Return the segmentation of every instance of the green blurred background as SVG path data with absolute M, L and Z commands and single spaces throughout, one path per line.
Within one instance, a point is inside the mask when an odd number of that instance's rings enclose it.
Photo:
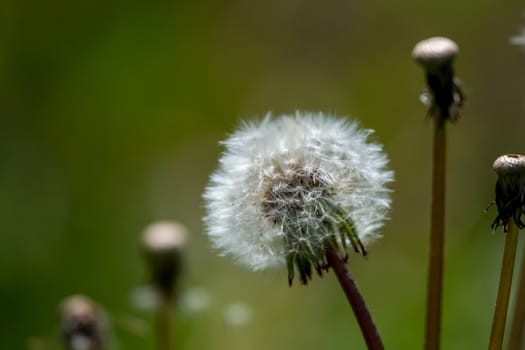
M 218 143 L 244 118 L 260 117 L 268 111 L 287 114 L 298 109 L 327 111 L 359 118 L 365 127 L 376 129 L 376 139 L 384 144 L 396 175 L 393 209 L 382 240 L 371 247 L 369 259 L 351 257 L 349 264 L 370 307 L 387 349 L 418 349 L 422 345 L 429 217 L 431 126 L 417 97 L 424 86 L 423 71 L 411 61 L 410 53 L 416 41 L 439 33 L 457 40 L 461 51 L 455 67 L 468 99 L 460 121 L 449 129 L 447 220 L 447 245 L 443 339 L 443 349 L 483 349 L 487 344 L 504 237 L 490 232 L 496 208 L 483 215 L 483 209 L 492 201 L 495 176 L 490 168 L 494 159 L 502 153 L 524 153 L 525 102 L 525 54 L 509 44 L 509 38 L 519 33 L 525 8 L 521 1 L 327 1 L 294 0 L 240 1 L 35 1 L 3 0 L 0 15 L 0 349 L 57 349 L 57 304 L 66 295 L 82 292 L 106 307 L 119 349 L 153 349 L 151 312 L 138 309 L 130 300 L 134 289 L 147 280 L 137 245 L 142 228 L 154 220 L 165 219 L 183 221 L 191 231 L 185 274 L 179 289 L 203 288 L 209 296 L 209 306 L 200 312 L 176 311 L 179 349 L 365 349 L 358 328 L 332 273 L 307 285 L 288 288 L 285 273 L 253 273 L 233 264 L 230 258 L 217 257 L 203 233 L 201 194 L 222 150 Z M 224 310 L 237 301 L 250 305 L 252 321 L 238 327 L 225 321 Z

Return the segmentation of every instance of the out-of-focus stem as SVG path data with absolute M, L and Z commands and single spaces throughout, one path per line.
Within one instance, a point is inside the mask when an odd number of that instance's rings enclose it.
M 157 330 L 157 346 L 158 350 L 173 350 L 172 343 L 173 345 L 172 318 L 172 302 L 171 298 L 163 295 L 159 304 L 157 312 L 157 318 L 156 322 Z
M 434 123 L 433 150 L 432 186 L 431 213 L 430 250 L 428 273 L 426 314 L 425 345 L 425 350 L 438 350 L 440 347 L 441 313 L 443 276 L 444 252 L 444 233 L 445 211 L 445 171 L 446 149 L 446 137 L 445 118 L 433 117 Z
M 500 278 L 498 292 L 492 324 L 492 329 L 489 344 L 489 350 L 498 350 L 502 349 L 505 327 L 513 274 L 519 229 L 512 216 L 509 221 L 508 228 L 506 234 L 502 265 L 500 274 Z

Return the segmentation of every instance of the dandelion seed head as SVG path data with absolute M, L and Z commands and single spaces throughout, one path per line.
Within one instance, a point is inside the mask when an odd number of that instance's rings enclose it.
M 388 184 L 393 180 L 393 172 L 387 169 L 388 160 L 380 145 L 368 141 L 372 130 L 361 129 L 357 123 L 321 113 L 296 113 L 275 118 L 268 114 L 261 122 L 246 122 L 223 143 L 225 150 L 219 162 L 218 170 L 212 175 L 204 196 L 207 212 L 205 219 L 208 233 L 215 246 L 225 255 L 230 255 L 240 263 L 254 270 L 264 269 L 284 265 L 289 254 L 301 254 L 301 250 L 306 249 L 315 257 L 314 265 L 323 263 L 324 240 L 338 234 L 342 221 L 347 221 L 345 212 L 350 216 L 360 240 L 366 245 L 377 238 L 390 205 Z M 336 237 L 344 246 L 346 238 Z M 344 212 L 334 211 L 338 207 Z

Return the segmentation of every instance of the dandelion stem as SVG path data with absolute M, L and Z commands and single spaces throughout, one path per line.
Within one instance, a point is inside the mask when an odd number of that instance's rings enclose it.
M 502 349 L 505 327 L 510 294 L 517 245 L 519 229 L 512 216 L 509 221 L 508 228 L 506 234 L 502 265 L 500 274 L 500 278 L 498 292 L 492 325 L 492 329 L 489 344 L 489 350 L 498 350 Z
M 163 294 L 160 298 L 160 304 L 157 311 L 157 340 L 158 350 L 172 350 L 173 337 L 172 330 L 172 301 L 170 297 Z
M 431 216 L 430 250 L 427 291 L 425 342 L 425 350 L 436 350 L 440 348 L 441 313 L 444 257 L 444 232 L 445 210 L 445 170 L 446 148 L 446 138 L 445 119 L 438 116 L 434 117 L 433 158 L 432 183 Z
M 515 300 L 516 300 L 514 310 L 513 318 L 511 326 L 510 335 L 508 346 L 508 350 L 518 350 L 522 349 L 523 339 L 523 333 L 525 325 L 525 248 L 522 253 L 521 268 L 521 274 L 518 289 Z
M 359 291 L 357 286 L 346 266 L 343 260 L 339 255 L 337 249 L 333 244 L 329 242 L 326 248 L 326 254 L 329 266 L 332 267 L 347 298 L 353 310 L 366 343 L 369 350 L 385 350 L 378 332 L 363 298 Z

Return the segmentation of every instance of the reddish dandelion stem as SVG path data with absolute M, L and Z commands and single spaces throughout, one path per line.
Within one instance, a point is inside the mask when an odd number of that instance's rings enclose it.
M 353 310 L 366 343 L 369 350 L 385 350 L 378 332 L 363 298 L 345 263 L 338 253 L 336 248 L 332 244 L 328 244 L 326 251 L 328 262 L 330 266 L 334 271 L 343 290 Z

